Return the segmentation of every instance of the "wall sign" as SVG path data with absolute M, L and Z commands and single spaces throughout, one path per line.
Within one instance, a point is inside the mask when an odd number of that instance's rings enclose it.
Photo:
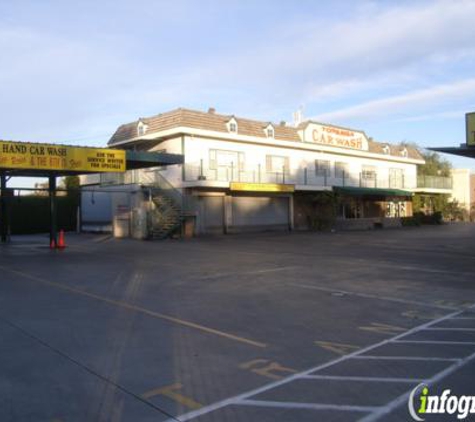
M 252 183 L 230 182 L 230 190 L 235 191 L 240 191 L 263 192 L 295 192 L 295 185 L 283 184 L 259 183 Z
M 66 171 L 91 172 L 124 172 L 126 169 L 126 159 L 124 150 L 78 147 L 49 144 L 18 142 L 0 141 L 0 169 L 60 170 Z
M 364 132 L 327 125 L 324 125 L 312 122 L 308 124 L 307 129 L 306 127 L 304 137 L 305 141 L 336 147 L 360 150 L 368 150 L 368 140 Z

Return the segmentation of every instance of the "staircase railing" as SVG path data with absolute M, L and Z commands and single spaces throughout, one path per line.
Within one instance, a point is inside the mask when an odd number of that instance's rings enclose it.
M 150 191 L 151 198 L 155 205 L 155 212 L 161 215 L 153 216 L 149 219 L 151 225 L 150 230 L 152 237 L 157 237 L 164 238 L 176 232 L 181 228 L 184 218 L 185 202 L 184 195 L 176 188 L 158 171 L 142 171 L 137 174 L 137 178 L 139 183 L 146 186 Z M 163 224 L 166 222 L 167 227 L 157 227 L 157 225 Z

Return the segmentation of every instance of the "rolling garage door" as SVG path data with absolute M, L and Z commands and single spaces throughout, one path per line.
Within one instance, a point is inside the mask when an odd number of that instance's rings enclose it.
M 275 230 L 289 230 L 289 197 L 264 197 L 242 196 L 234 196 L 232 199 L 232 231 Z
M 222 234 L 224 231 L 224 196 L 203 196 L 199 198 L 199 211 L 200 219 L 198 225 L 199 233 L 204 234 Z

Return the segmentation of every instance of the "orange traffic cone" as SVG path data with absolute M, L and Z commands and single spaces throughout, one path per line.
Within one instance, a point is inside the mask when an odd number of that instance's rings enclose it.
M 59 238 L 57 248 L 62 249 L 64 249 L 66 246 L 64 236 L 64 230 L 60 230 L 59 234 Z

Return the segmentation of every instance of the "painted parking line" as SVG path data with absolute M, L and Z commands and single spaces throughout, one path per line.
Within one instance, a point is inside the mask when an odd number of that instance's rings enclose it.
M 237 404 L 247 406 L 258 406 L 279 408 L 296 409 L 326 410 L 348 411 L 359 412 L 368 412 L 377 410 L 377 407 L 369 406 L 336 405 L 328 404 L 315 404 L 311 403 L 291 402 L 272 401 L 264 400 L 255 400 L 245 399 L 247 400 L 242 400 Z M 182 419 L 177 419 L 180 421 Z
M 456 341 L 434 340 L 395 340 L 394 343 L 405 344 L 425 344 L 429 345 L 431 344 L 438 345 L 436 344 L 456 345 L 475 345 L 475 342 L 467 341 Z
M 248 391 L 233 397 L 206 406 L 201 409 L 184 414 L 176 417 L 180 422 L 188 421 L 198 417 L 221 409 L 231 405 L 251 405 L 268 407 L 305 408 L 318 410 L 329 409 L 344 411 L 354 407 L 345 405 L 314 403 L 274 402 L 272 401 L 252 400 L 251 398 L 295 381 L 305 379 L 306 376 L 314 375 L 318 372 L 354 358 L 356 358 L 387 344 L 395 343 L 400 339 L 446 320 L 452 317 L 461 315 L 464 310 L 460 310 L 431 321 L 427 322 L 390 338 L 348 354 L 337 359 L 277 381 L 268 384 L 253 390 Z M 471 360 L 475 358 L 475 353 L 463 359 L 458 360 L 454 362 L 448 367 L 431 378 L 427 380 L 427 383 L 433 383 L 439 380 L 465 365 Z M 379 407 L 357 406 L 361 411 L 369 413 L 377 418 L 386 413 L 386 407 L 390 406 L 394 406 L 393 401 L 386 405 Z M 406 399 L 410 392 L 410 390 L 402 396 L 398 396 L 397 400 Z
M 452 362 L 459 361 L 459 358 L 450 358 L 432 357 L 410 356 L 403 356 L 371 355 L 363 355 L 359 356 L 354 356 L 353 359 L 366 360 L 391 360 L 395 361 L 399 360 L 406 361 L 422 361 L 427 362 L 431 361 L 438 362 Z M 396 341 L 392 343 L 397 343 Z
M 378 420 L 382 418 L 386 415 L 390 413 L 402 405 L 406 403 L 412 391 L 408 391 L 395 399 L 391 402 L 380 408 L 375 410 L 369 415 L 358 422 L 373 422 Z M 475 352 L 465 358 L 460 360 L 439 373 L 435 375 L 431 378 L 425 381 L 425 384 L 429 385 L 433 385 L 442 380 L 475 359 Z
M 79 289 L 67 286 L 54 282 L 20 271 L 11 269 L 0 265 L 1 269 L 48 286 L 56 288 L 67 292 L 86 297 L 125 309 L 131 311 L 137 312 L 159 319 L 199 331 L 205 333 L 213 335 L 237 342 L 260 348 L 266 348 L 268 344 L 249 339 L 219 330 L 189 321 L 165 314 L 149 310 L 145 308 L 125 302 L 105 297 Z
M 319 286 L 300 283 L 287 283 L 290 285 L 303 288 L 323 291 L 331 293 L 340 293 L 344 295 L 354 296 L 358 297 L 388 301 L 424 307 L 428 307 L 441 309 L 448 310 L 453 310 L 460 309 L 453 306 L 450 306 L 433 303 L 427 303 L 423 302 L 392 297 L 381 295 L 371 294 L 331 288 Z
M 184 395 L 179 391 L 184 387 L 181 383 L 177 383 L 170 385 L 151 390 L 141 395 L 143 399 L 147 400 L 153 397 L 160 396 L 164 396 L 190 409 L 198 409 L 202 407 L 202 405 L 191 398 Z
M 356 376 L 349 376 L 327 375 L 307 375 L 302 377 L 302 379 L 321 380 L 347 381 L 377 382 L 402 383 L 417 383 L 425 380 L 422 378 L 406 378 L 384 377 Z
M 475 328 L 454 327 L 431 327 L 424 330 L 429 331 L 464 331 L 471 332 L 475 331 Z

